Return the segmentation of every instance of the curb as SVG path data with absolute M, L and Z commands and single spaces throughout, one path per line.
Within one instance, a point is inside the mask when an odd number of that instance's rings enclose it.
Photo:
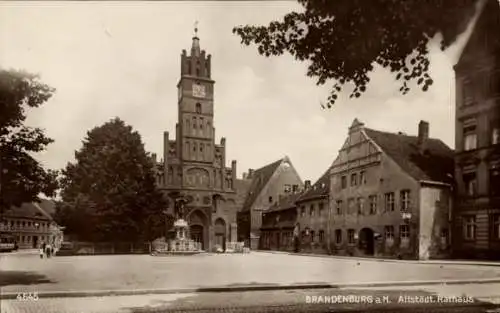
M 80 291 L 57 291 L 37 292 L 38 298 L 71 298 L 94 297 L 119 296 L 148 295 L 199 293 L 238 292 L 255 291 L 289 290 L 312 289 L 328 289 L 385 287 L 444 285 L 484 284 L 493 283 L 500 283 L 500 278 L 494 278 L 492 279 L 447 280 L 415 281 L 372 282 L 364 283 L 348 283 L 332 284 L 326 283 L 275 285 L 253 285 L 210 287 L 191 288 L 169 289 L 144 289 L 122 290 L 102 290 Z M 9 292 L 0 294 L 0 300 L 12 300 L 17 298 L 17 296 L 23 293 L 30 294 L 29 289 L 22 292 Z
M 428 265 L 463 265 L 500 267 L 500 262 L 483 262 L 465 261 L 443 260 L 430 260 L 426 261 L 412 260 L 404 260 L 392 259 L 378 258 L 360 257 L 356 257 L 333 255 L 324 254 L 302 253 L 296 253 L 284 251 L 257 250 L 256 250 L 254 252 L 274 254 L 282 254 L 300 256 L 316 257 L 331 258 L 345 260 L 350 260 L 369 261 L 376 262 L 399 263 L 415 264 Z

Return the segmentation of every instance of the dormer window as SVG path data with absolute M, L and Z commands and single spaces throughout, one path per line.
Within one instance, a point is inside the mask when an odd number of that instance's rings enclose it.
M 202 113 L 201 110 L 201 104 L 200 103 L 196 103 L 196 113 L 201 114 Z

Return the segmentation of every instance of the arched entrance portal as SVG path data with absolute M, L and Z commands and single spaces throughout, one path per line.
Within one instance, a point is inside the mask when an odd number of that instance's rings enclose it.
M 201 244 L 202 251 L 206 249 L 208 245 L 207 238 L 208 238 L 207 233 L 207 219 L 204 213 L 199 210 L 195 210 L 189 214 L 188 218 L 189 232 L 190 238 L 196 242 L 202 243 Z
M 368 228 L 364 228 L 360 230 L 359 235 L 359 250 L 366 255 L 374 255 L 374 248 L 375 244 L 374 239 L 374 232 L 372 229 Z
M 226 246 L 226 224 L 224 220 L 220 218 L 218 218 L 215 222 L 215 232 L 214 230 L 215 236 L 215 244 L 220 246 L 225 252 Z
M 204 239 L 203 232 L 204 234 L 204 229 L 202 225 L 191 225 L 190 228 L 190 236 L 192 240 L 196 242 L 201 243 L 201 249 L 203 250 L 205 249 L 204 244 Z

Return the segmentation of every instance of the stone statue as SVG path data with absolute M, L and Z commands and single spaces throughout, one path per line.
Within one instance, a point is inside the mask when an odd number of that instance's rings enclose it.
M 185 212 L 185 208 L 184 206 L 186 202 L 186 200 L 182 197 L 175 200 L 175 208 L 176 218 L 179 219 L 184 219 Z

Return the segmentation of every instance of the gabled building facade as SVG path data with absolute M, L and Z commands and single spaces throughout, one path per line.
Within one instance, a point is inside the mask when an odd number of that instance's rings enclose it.
M 310 181 L 306 181 L 305 191 L 296 199 L 297 221 L 299 227 L 300 237 L 300 250 L 304 252 L 321 253 L 327 253 L 329 250 L 329 243 L 330 235 L 329 222 L 331 218 L 331 212 L 329 203 L 330 189 L 330 170 L 327 170 L 311 187 Z
M 274 204 L 278 201 L 280 195 L 297 191 L 303 188 L 303 184 L 296 170 L 287 156 L 283 158 L 256 170 L 251 169 L 244 175 L 244 179 L 251 180 L 251 181 L 245 201 L 241 210 L 238 214 L 239 241 L 245 241 L 248 246 L 254 250 L 259 248 L 260 240 L 260 229 L 262 225 L 262 213 L 268 210 Z
M 299 191 L 286 195 L 280 196 L 277 202 L 271 206 L 268 210 L 263 213 L 262 218 L 260 249 L 266 250 L 283 251 L 294 251 L 293 233 L 294 229 L 297 224 L 297 211 L 296 200 L 299 198 L 303 191 Z
M 484 0 L 481 4 L 480 11 L 472 32 L 458 62 L 454 68 L 456 76 L 456 142 L 455 169 L 457 201 L 454 210 L 454 230 L 453 243 L 455 256 L 462 258 L 500 258 L 500 36 L 498 30 L 500 26 L 500 8 L 497 0 Z
M 330 221 L 331 237 L 331 250 L 333 254 L 427 259 L 445 257 L 449 255 L 451 201 L 453 177 L 453 151 L 439 140 L 429 138 L 429 124 L 421 121 L 418 127 L 418 136 L 383 132 L 367 128 L 356 119 L 349 129 L 348 136 L 331 168 L 330 175 L 330 206 L 333 211 Z
M 185 210 L 185 218 L 189 225 L 189 236 L 194 240 L 201 243 L 204 250 L 213 250 L 216 245 L 224 248 L 227 241 L 236 241 L 237 228 L 236 217 L 238 206 L 238 197 L 236 182 L 236 161 L 232 161 L 230 167 L 226 167 L 226 140 L 223 136 L 218 144 L 215 140 L 214 115 L 214 81 L 212 77 L 211 55 L 207 55 L 200 47 L 199 38 L 195 35 L 192 40 L 192 46 L 189 56 L 184 49 L 181 55 L 181 66 L 180 79 L 177 85 L 178 93 L 178 121 L 174 140 L 170 139 L 168 132 L 164 132 L 163 153 L 163 158 L 157 165 L 157 183 L 164 192 L 165 196 L 171 199 L 182 197 L 188 200 Z M 167 210 L 173 220 L 174 208 L 170 206 Z M 156 155 L 152 156 L 156 164 Z

